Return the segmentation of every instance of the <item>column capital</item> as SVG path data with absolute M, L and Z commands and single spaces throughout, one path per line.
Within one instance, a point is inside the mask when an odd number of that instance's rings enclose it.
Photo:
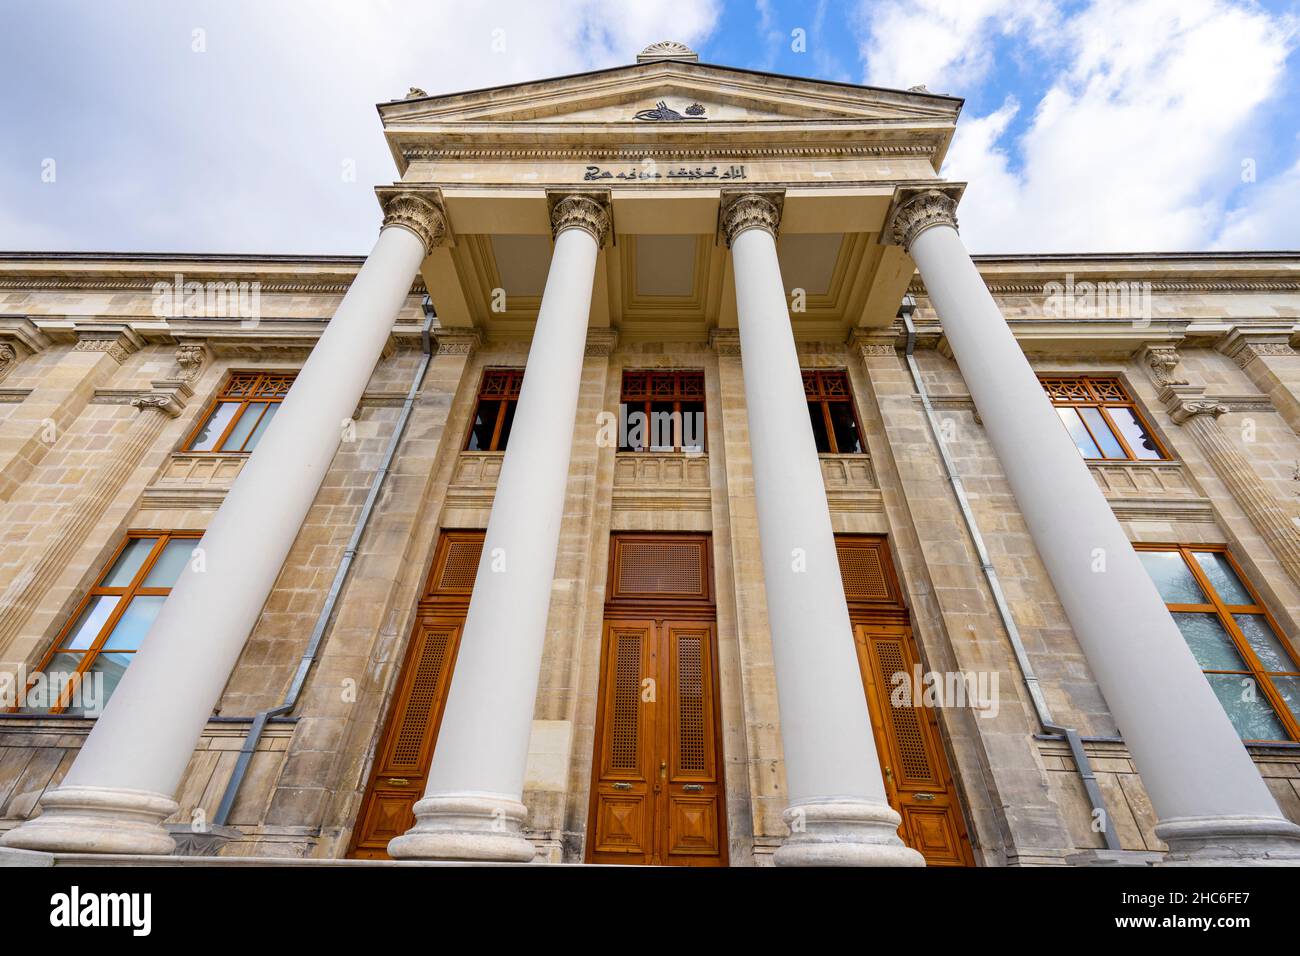
M 1164 386 L 1159 393 L 1159 398 L 1175 423 L 1181 426 L 1197 416 L 1209 415 L 1213 421 L 1230 410 L 1226 404 L 1206 396 L 1204 388 L 1183 383 L 1172 383 Z
M 619 329 L 611 327 L 590 328 L 587 334 L 584 355 L 588 357 L 607 357 L 611 355 L 617 346 L 619 335 Z
M 739 356 L 741 352 L 739 333 L 738 329 L 715 328 L 709 332 L 709 344 L 718 356 Z
M 1257 358 L 1266 356 L 1279 357 L 1294 357 L 1297 353 L 1290 343 L 1291 333 L 1289 327 L 1274 327 L 1276 328 L 1252 329 L 1234 328 L 1215 345 L 1216 350 L 1233 359 L 1239 367 L 1244 369 Z
M 611 230 L 612 220 L 609 191 L 583 190 L 569 190 L 560 192 L 552 192 L 547 195 L 553 237 L 557 238 L 564 231 L 571 228 L 580 228 L 596 240 L 598 247 L 603 246 Z
M 131 402 L 132 406 L 142 411 L 146 409 L 155 409 L 170 418 L 177 418 L 185 407 L 188 398 L 194 393 L 188 382 L 182 379 L 164 379 L 151 381 L 151 390 L 134 398 Z
M 908 252 L 912 243 L 924 230 L 937 225 L 948 225 L 954 229 L 958 228 L 956 209 L 965 187 L 962 183 L 945 183 L 917 186 L 901 186 L 897 189 L 882 232 L 883 241 L 900 246 Z
M 384 213 L 382 229 L 395 226 L 407 229 L 419 238 L 425 249 L 426 255 L 448 239 L 450 231 L 441 192 L 437 187 L 398 185 L 376 188 L 376 193 Z
M 775 238 L 778 233 L 783 210 L 784 190 L 722 190 L 719 223 L 720 228 L 729 249 L 739 234 L 751 228 L 762 228 Z
M 434 337 L 436 344 L 435 355 L 470 355 L 481 344 L 482 338 L 478 331 L 471 329 L 460 329 L 448 330 L 444 329 L 434 332 Z
M 864 359 L 871 357 L 893 357 L 897 355 L 898 349 L 898 335 L 891 329 L 864 329 L 856 328 L 849 333 L 846 343 L 852 348 L 856 348 Z

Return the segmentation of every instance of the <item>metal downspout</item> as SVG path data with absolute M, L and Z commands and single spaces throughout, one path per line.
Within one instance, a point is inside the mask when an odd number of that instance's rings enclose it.
M 1107 850 L 1121 850 L 1122 846 L 1077 729 L 1060 726 L 1053 719 L 986 547 L 961 479 L 948 452 L 927 390 L 913 354 L 917 334 L 911 317 L 916 303 L 910 295 L 905 297 L 899 313 L 907 332 L 905 359 L 931 431 L 939 451 L 947 479 L 951 486 L 998 612 L 1034 707 L 1038 722 L 1044 732 L 1065 737 L 1095 816 L 1099 813 L 1104 825 L 1103 835 Z
M 421 333 L 422 356 L 400 411 L 381 462 L 374 474 L 370 489 L 343 554 L 324 604 L 319 613 L 289 689 L 280 705 L 259 712 L 254 717 L 239 753 L 236 764 L 213 820 L 214 826 L 225 826 L 261 736 L 271 718 L 287 714 L 294 709 L 317 656 L 335 607 L 404 432 L 421 385 L 432 357 L 431 330 L 435 315 L 430 298 L 426 295 L 423 304 L 425 319 Z

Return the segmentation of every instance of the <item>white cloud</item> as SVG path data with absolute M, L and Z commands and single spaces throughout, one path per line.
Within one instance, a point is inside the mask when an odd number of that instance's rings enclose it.
M 1221 0 L 1099 0 L 1054 22 L 1053 55 L 1043 59 L 1050 70 L 1057 55 L 1060 61 L 1019 137 L 1010 142 L 1008 132 L 1021 107 L 1011 100 L 989 116 L 962 118 L 944 174 L 970 183 L 962 208 L 962 230 L 973 250 L 1023 252 L 1196 249 L 1211 245 L 1237 186 L 1246 139 L 1284 83 L 1287 57 L 1296 40 L 1294 24 L 1255 7 Z M 931 22 L 945 76 L 977 78 L 989 69 L 994 37 L 989 22 L 1001 12 L 994 0 L 980 0 L 978 21 L 948 12 Z M 1253 218 L 1246 212 L 1231 217 L 1235 236 L 1265 235 L 1262 206 Z M 889 31 L 905 29 L 894 10 L 871 27 L 872 43 L 889 45 Z M 1255 203 L 1265 202 L 1272 187 L 1261 182 Z M 954 42 L 959 29 L 967 31 L 968 49 Z M 1052 21 L 1051 13 L 1040 11 L 1036 23 Z M 1027 20 L 1015 30 L 1034 31 Z
M 1300 159 L 1294 165 L 1284 172 L 1247 190 L 1246 201 L 1227 215 L 1222 229 L 1211 247 L 1217 249 L 1252 250 L 1300 250 Z

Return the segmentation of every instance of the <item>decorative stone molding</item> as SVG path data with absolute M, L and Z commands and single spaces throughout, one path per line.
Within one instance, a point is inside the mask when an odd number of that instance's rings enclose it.
M 1228 406 L 1216 400 L 1208 399 L 1190 399 L 1181 397 L 1176 401 L 1170 402 L 1167 406 L 1171 417 L 1176 424 L 1183 425 L 1192 417 L 1207 415 L 1214 419 L 1229 412 Z
M 78 325 L 74 327 L 78 339 L 73 350 L 80 352 L 99 352 L 109 354 L 115 361 L 122 363 L 133 353 L 144 345 L 143 339 L 127 326 L 84 326 Z
M 13 346 L 6 342 L 0 344 L 0 380 L 3 380 L 10 372 L 17 363 L 17 354 Z
M 383 228 L 394 226 L 402 227 L 412 232 L 421 240 L 427 254 L 446 239 L 448 232 L 447 219 L 441 203 L 440 193 L 422 190 L 418 192 L 403 190 L 399 187 L 391 190 L 388 195 L 380 194 L 384 213 Z
M 182 344 L 177 347 L 175 355 L 175 361 L 180 371 L 179 378 L 188 383 L 194 382 L 200 375 L 207 359 L 207 348 L 201 344 Z
M 1187 384 L 1186 380 L 1175 375 L 1175 371 L 1181 360 L 1176 348 L 1172 346 L 1157 346 L 1147 346 L 1145 357 L 1155 382 L 1158 386 L 1183 385 Z
M 441 330 L 434 333 L 437 355 L 470 355 L 481 345 L 481 336 L 477 331 L 469 330 Z
M 848 336 L 847 344 L 852 348 L 856 348 L 861 356 L 865 359 L 871 357 L 894 357 L 898 351 L 897 337 L 891 330 L 877 330 L 869 331 L 855 328 Z
M 1243 369 L 1257 358 L 1270 356 L 1277 357 L 1292 357 L 1298 354 L 1288 343 L 1251 343 L 1243 346 L 1233 358 L 1237 365 Z
M 151 382 L 153 390 L 131 399 L 131 405 L 141 410 L 152 409 L 162 412 L 167 418 L 176 418 L 185 407 L 186 401 L 193 393 L 188 381 L 181 379 L 164 379 Z
M 1265 329 L 1235 328 L 1222 338 L 1215 346 L 1218 351 L 1233 359 L 1236 364 L 1244 370 L 1259 357 L 1291 357 L 1297 354 L 1290 343 L 1290 327 L 1275 327 Z
M 778 234 L 783 205 L 783 192 L 747 192 L 724 193 L 719 225 L 729 249 L 737 236 L 748 229 L 759 228 L 766 230 L 774 237 Z
M 557 238 L 563 231 L 573 228 L 582 229 L 596 240 L 598 247 L 603 245 L 609 233 L 611 221 L 607 194 L 572 192 L 552 195 L 550 214 L 553 237 Z
M 665 40 L 653 43 L 646 47 L 637 55 L 636 62 L 641 63 L 665 60 L 697 62 L 699 58 L 697 53 L 682 43 L 674 41 Z
M 715 329 L 710 331 L 709 340 L 710 346 L 718 356 L 740 356 L 741 352 L 740 346 L 739 333 L 736 329 Z
M 591 357 L 607 357 L 611 355 L 617 346 L 619 335 L 618 330 L 613 328 L 596 328 L 588 331 L 584 356 Z
M 895 196 L 893 208 L 887 217 L 883 235 L 890 242 L 908 250 L 918 235 L 930 227 L 944 225 L 958 229 L 956 210 L 962 187 L 944 183 L 940 188 L 900 188 Z

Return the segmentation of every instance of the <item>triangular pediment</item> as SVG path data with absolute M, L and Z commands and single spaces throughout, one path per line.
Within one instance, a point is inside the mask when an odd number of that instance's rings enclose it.
M 380 108 L 387 128 L 458 124 L 546 124 L 655 125 L 663 129 L 740 123 L 841 122 L 954 122 L 962 102 L 955 98 L 805 79 L 688 62 L 654 62 L 473 92 L 416 98 L 384 104 Z

